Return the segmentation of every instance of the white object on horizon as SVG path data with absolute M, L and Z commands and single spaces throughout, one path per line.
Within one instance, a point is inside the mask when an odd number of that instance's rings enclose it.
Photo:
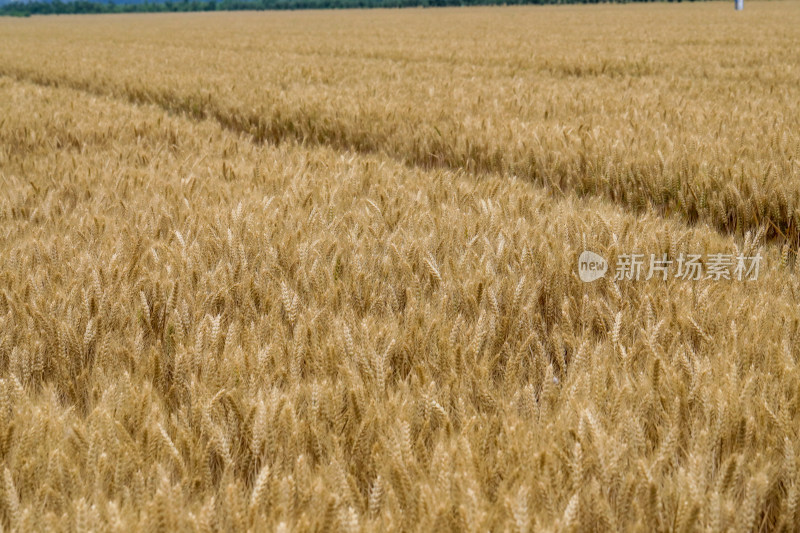
M 744 0 L 735 0 L 735 10 L 740 11 L 738 10 L 743 10 L 743 4 Z

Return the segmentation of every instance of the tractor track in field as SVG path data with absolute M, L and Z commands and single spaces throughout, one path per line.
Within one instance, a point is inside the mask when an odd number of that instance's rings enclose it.
M 103 86 L 90 80 L 48 75 L 37 71 L 0 66 L 0 75 L 21 83 L 30 83 L 41 87 L 66 88 L 94 96 L 113 99 L 135 105 L 153 105 L 167 113 L 188 117 L 194 120 L 210 120 L 225 130 L 246 138 L 252 143 L 277 145 L 284 142 L 294 142 L 308 147 L 319 146 L 357 154 L 386 156 L 407 166 L 428 170 L 439 168 L 475 176 L 508 172 L 494 157 L 468 159 L 465 164 L 451 164 L 447 159 L 454 149 L 445 142 L 440 143 L 435 150 L 423 155 L 400 153 L 389 146 L 388 133 L 376 136 L 374 132 L 355 131 L 336 117 L 314 116 L 303 109 L 273 112 L 272 116 L 228 108 L 207 99 L 155 89 L 135 89 L 119 86 Z M 650 211 L 665 217 L 676 217 L 688 224 L 705 223 L 722 234 L 730 235 L 736 232 L 720 222 L 706 220 L 693 214 L 676 211 L 675 204 L 677 197 L 666 195 L 664 191 L 652 191 L 624 197 L 605 190 L 581 190 L 580 186 L 562 186 L 565 181 L 569 185 L 569 178 L 532 170 L 514 174 L 545 190 L 556 198 L 571 195 L 581 198 L 595 197 L 607 200 L 634 213 Z M 791 221 L 766 218 L 740 222 L 738 231 L 757 230 L 766 225 L 766 242 L 800 241 L 800 236 L 784 229 L 791 228 Z M 630 177 L 629 187 L 642 188 L 643 184 Z M 691 185 L 687 184 L 690 194 L 697 196 Z M 650 201 L 643 204 L 641 194 Z

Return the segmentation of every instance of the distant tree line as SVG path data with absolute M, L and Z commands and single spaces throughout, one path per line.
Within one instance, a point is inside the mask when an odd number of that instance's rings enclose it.
M 228 11 L 247 10 L 282 10 L 315 9 L 424 7 L 464 6 L 475 5 L 568 4 L 585 3 L 607 3 L 609 0 L 219 0 L 188 0 L 156 2 L 128 3 L 100 2 L 84 0 L 66 1 L 47 1 L 13 2 L 0 6 L 0 16 L 21 16 L 59 14 L 143 13 L 152 12 Z M 658 1 L 682 1 L 680 0 L 610 0 L 612 3 L 620 3 Z

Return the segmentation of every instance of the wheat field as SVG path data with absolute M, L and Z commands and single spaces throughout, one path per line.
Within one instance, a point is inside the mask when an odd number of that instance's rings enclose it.
M 0 21 L 0 509 L 0 531 L 799 531 L 800 499 L 800 279 L 795 268 L 800 212 L 800 2 L 752 2 L 739 14 L 728 3 L 50 17 Z M 578 255 L 591 249 L 615 264 L 627 253 L 761 255 L 758 279 L 579 279 Z

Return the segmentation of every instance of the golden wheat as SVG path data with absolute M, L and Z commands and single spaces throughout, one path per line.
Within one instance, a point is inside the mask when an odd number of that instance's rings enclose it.
M 270 14 L 66 18 L 0 22 L 6 45 L 0 54 L 0 363 L 0 526 L 4 530 L 288 531 L 797 530 L 800 399 L 800 288 L 790 243 L 769 238 L 794 232 L 798 169 L 796 57 L 786 47 L 797 40 L 795 3 L 754 4 L 745 24 L 718 5 Z M 575 267 L 582 250 L 595 250 L 614 264 L 624 253 L 764 255 L 757 281 L 660 279 L 582 283 Z M 705 17 L 715 33 L 698 38 L 694 17 Z M 403 24 L 391 40 L 384 31 L 392 21 Z
M 0 22 L 5 44 L 0 53 L 0 74 L 47 85 L 66 86 L 217 120 L 225 127 L 265 142 L 292 139 L 368 153 L 379 152 L 420 165 L 515 174 L 558 191 L 603 195 L 636 210 L 655 206 L 660 212 L 708 222 L 725 231 L 742 231 L 766 225 L 769 235 L 798 241 L 800 150 L 800 66 L 795 51 L 800 15 L 797 2 L 755 3 L 747 13 L 731 17 L 730 5 L 563 7 L 394 12 L 157 15 L 137 24 L 137 16 L 99 17 L 61 23 L 55 19 Z

